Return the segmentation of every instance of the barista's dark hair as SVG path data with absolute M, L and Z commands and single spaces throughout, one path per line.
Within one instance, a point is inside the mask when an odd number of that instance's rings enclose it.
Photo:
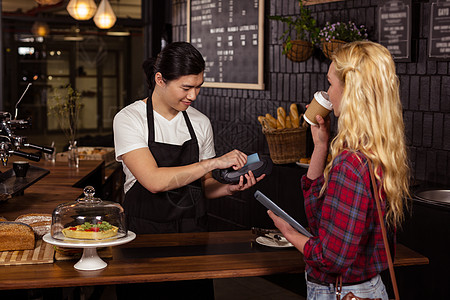
M 200 52 L 193 46 L 189 43 L 185 42 L 173 42 L 165 47 L 157 56 L 156 58 L 147 59 L 143 64 L 143 68 L 147 78 L 149 89 L 153 89 L 155 82 L 154 77 L 157 72 L 160 72 L 165 80 L 169 81 L 178 79 L 180 77 L 187 75 L 196 75 L 201 73 L 205 68 L 205 62 Z

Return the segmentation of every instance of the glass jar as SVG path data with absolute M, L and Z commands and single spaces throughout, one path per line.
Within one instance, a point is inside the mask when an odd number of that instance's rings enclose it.
M 68 154 L 68 163 L 69 167 L 79 167 L 79 157 L 78 150 L 77 141 L 69 141 Z

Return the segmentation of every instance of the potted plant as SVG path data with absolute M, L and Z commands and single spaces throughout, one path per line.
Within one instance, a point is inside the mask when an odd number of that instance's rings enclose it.
M 283 52 L 290 60 L 298 62 L 307 60 L 312 55 L 314 47 L 318 39 L 319 29 L 316 24 L 316 20 L 312 17 L 309 9 L 304 6 L 302 0 L 298 0 L 300 8 L 300 15 L 295 17 L 269 16 L 269 19 L 281 21 L 289 26 L 283 33 L 280 38 L 283 42 Z
M 330 59 L 333 52 L 344 45 L 345 43 L 362 40 L 367 40 L 368 36 L 367 31 L 364 25 L 357 26 L 354 22 L 351 21 L 347 22 L 338 22 L 331 24 L 328 21 L 325 26 L 320 30 L 319 35 L 322 50 L 325 56 Z
M 78 150 L 76 136 L 80 113 L 83 106 L 81 102 L 81 93 L 74 89 L 73 89 L 69 83 L 64 89 L 54 89 L 53 94 L 52 101 L 49 105 L 49 114 L 56 116 L 60 127 L 69 141 L 68 158 L 69 166 L 73 166 L 78 167 Z

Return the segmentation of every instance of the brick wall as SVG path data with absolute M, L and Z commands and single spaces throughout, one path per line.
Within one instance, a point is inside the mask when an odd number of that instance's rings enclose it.
M 265 90 L 261 91 L 252 90 L 203 88 L 194 106 L 211 118 L 214 129 L 217 154 L 222 154 L 234 148 L 250 153 L 256 152 L 268 154 L 268 148 L 257 119 L 257 115 L 263 115 L 268 112 L 275 116 L 278 105 L 287 108 L 294 101 L 304 108 L 316 90 L 327 89 L 326 75 L 329 62 L 317 49 L 313 57 L 304 62 L 298 63 L 289 61 L 281 52 L 281 46 L 278 38 L 284 30 L 282 23 L 265 19 Z M 401 97 L 404 109 L 404 119 L 413 175 L 416 179 L 450 185 L 450 81 L 448 61 L 435 61 L 427 59 L 427 48 L 430 12 L 430 1 L 413 0 L 412 17 L 413 28 L 412 35 L 412 62 L 395 64 L 401 84 Z M 381 0 L 349 0 L 309 6 L 320 27 L 327 21 L 333 22 L 351 20 L 358 24 L 364 24 L 369 30 L 369 39 L 377 41 L 377 7 Z M 173 0 L 173 40 L 186 40 L 186 0 Z M 266 0 L 266 15 L 296 15 L 299 9 L 296 0 Z

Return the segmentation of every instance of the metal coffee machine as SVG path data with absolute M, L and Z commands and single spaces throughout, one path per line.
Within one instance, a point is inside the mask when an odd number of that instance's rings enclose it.
M 11 114 L 7 112 L 0 112 L 0 159 L 3 165 L 6 166 L 9 158 L 12 155 L 16 155 L 28 159 L 32 161 L 39 161 L 42 156 L 36 154 L 24 152 L 19 149 L 26 147 L 38 150 L 45 153 L 51 154 L 54 152 L 54 148 L 45 147 L 29 143 L 25 136 L 16 135 L 15 130 L 21 129 L 25 129 L 31 126 L 31 120 L 13 119 L 11 118 Z
M 54 148 L 46 147 L 28 143 L 26 136 L 15 135 L 15 130 L 20 130 L 29 128 L 31 125 L 31 119 L 16 119 L 18 110 L 18 106 L 23 97 L 31 85 L 30 82 L 15 106 L 15 115 L 13 119 L 12 116 L 9 112 L 0 112 L 0 159 L 3 165 L 6 166 L 11 155 L 15 155 L 34 161 L 39 161 L 41 157 L 41 154 L 36 154 L 24 152 L 19 149 L 26 147 L 38 150 L 45 153 L 51 154 L 54 152 Z
M 17 119 L 18 105 L 31 84 L 30 83 L 16 104 L 14 117 L 8 112 L 0 112 L 0 159 L 3 166 L 7 166 L 10 155 L 20 156 L 28 160 L 39 162 L 43 153 L 52 154 L 55 150 L 54 148 L 41 146 L 29 143 L 26 137 L 15 133 L 16 130 L 28 129 L 31 125 L 31 119 Z M 0 202 L 8 199 L 14 196 L 23 194 L 24 189 L 33 184 L 48 174 L 50 171 L 39 167 L 30 165 L 26 176 L 18 176 L 12 168 L 0 173 Z M 30 153 L 20 150 L 26 147 L 40 151 L 38 152 Z

